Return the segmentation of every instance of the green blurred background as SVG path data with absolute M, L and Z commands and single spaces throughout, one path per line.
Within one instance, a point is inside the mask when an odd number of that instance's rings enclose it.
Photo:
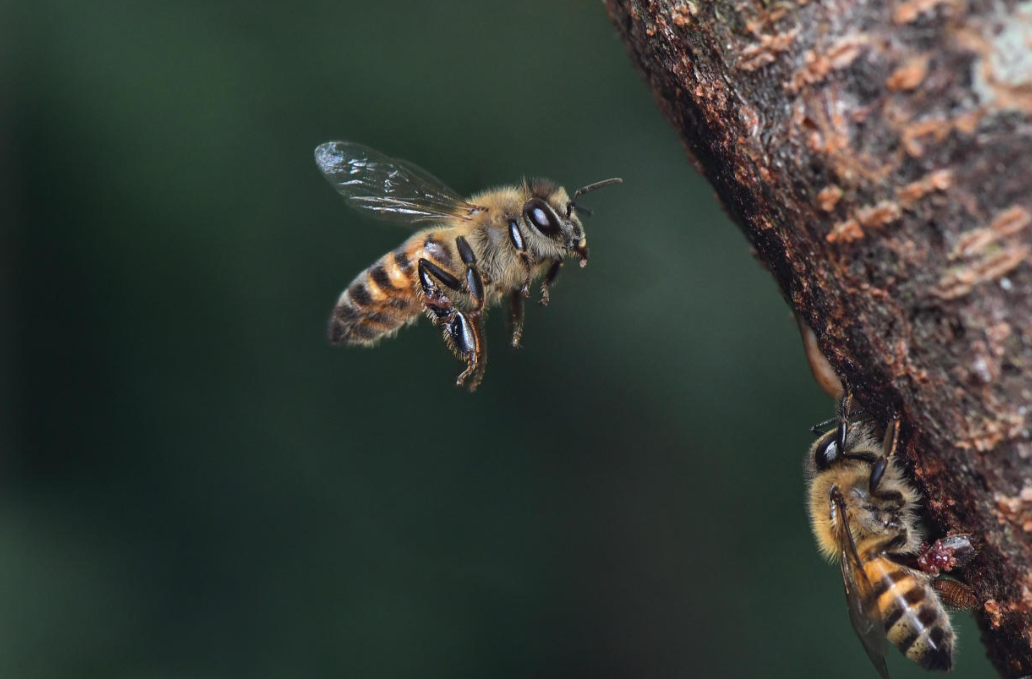
M 308 3 L 48 1 L 0 5 L 2 288 L 3 449 L 0 518 L 0 677 L 78 678 L 409 677 L 874 677 L 847 619 L 837 570 L 818 559 L 804 517 L 801 459 L 811 439 L 806 427 L 833 411 L 808 374 L 795 328 L 777 290 L 691 166 L 598 2 L 312 2 Z M 549 308 L 529 307 L 523 350 L 511 351 L 503 312 L 489 318 L 490 362 L 483 387 L 472 396 L 451 386 L 460 368 L 425 321 L 373 350 L 329 348 L 323 336 L 328 312 L 351 277 L 407 235 L 350 212 L 313 166 L 313 147 L 331 139 L 352 139 L 422 165 L 464 194 L 536 174 L 575 186 L 618 174 L 626 184 L 591 196 L 589 268 L 566 267 Z M 959 615 L 962 640 L 957 678 L 990 676 L 971 618 Z M 926 676 L 892 651 L 893 677 Z

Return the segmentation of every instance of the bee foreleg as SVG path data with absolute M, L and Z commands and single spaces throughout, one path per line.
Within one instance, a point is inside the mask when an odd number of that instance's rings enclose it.
M 524 296 L 521 290 L 512 291 L 510 299 L 510 308 L 512 324 L 513 327 L 511 345 L 514 348 L 518 348 L 522 339 L 524 316 Z
M 825 433 L 823 430 L 832 425 L 838 423 L 839 419 L 838 416 L 828 419 L 812 426 L 810 429 L 811 433 L 815 435 L 820 436 Z
M 878 487 L 888 464 L 888 459 L 883 456 L 877 458 L 871 468 L 869 479 L 869 491 L 872 495 L 877 494 Z
M 811 433 L 818 436 L 823 434 L 825 429 L 834 424 L 841 424 L 843 417 L 843 402 L 840 402 L 839 413 L 836 417 L 830 418 L 824 421 L 814 425 L 810 429 Z M 848 418 L 851 421 L 864 413 L 863 409 L 854 409 L 850 411 Z
M 892 421 L 886 429 L 883 445 L 883 449 L 882 456 L 876 459 L 872 466 L 869 481 L 869 489 L 872 494 L 877 493 L 878 487 L 888 464 L 888 459 L 895 454 L 898 442 L 898 436 L 900 421 L 898 417 L 893 417 Z
M 509 222 L 509 233 L 510 241 L 518 253 L 520 261 L 525 273 L 525 277 L 524 282 L 520 290 L 521 295 L 525 298 L 529 297 L 530 293 L 530 286 L 532 271 L 529 257 L 526 253 L 525 243 L 522 232 L 516 219 Z
M 837 440 L 840 451 L 846 451 L 846 444 L 853 401 L 852 393 L 847 392 L 839 404 L 839 423 L 837 436 Z
M 521 254 L 520 260 L 525 272 L 525 277 L 522 285 L 518 293 L 524 298 L 530 298 L 530 287 L 532 276 L 532 269 L 529 257 L 525 254 Z
M 898 416 L 894 416 L 888 426 L 887 425 L 883 445 L 883 455 L 887 458 L 892 457 L 896 451 L 898 443 L 898 437 L 900 425 L 900 421 Z
M 563 264 L 563 259 L 555 259 L 545 276 L 541 284 L 541 298 L 538 303 L 542 306 L 547 306 L 550 301 L 550 287 L 554 282 Z

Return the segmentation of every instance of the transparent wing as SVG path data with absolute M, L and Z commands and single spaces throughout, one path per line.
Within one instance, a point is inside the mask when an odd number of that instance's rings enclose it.
M 840 548 L 840 563 L 850 621 L 866 652 L 882 679 L 889 679 L 885 658 L 887 651 L 887 640 L 883 619 L 877 607 L 877 601 L 873 594 L 873 588 L 862 565 L 845 516 L 845 503 L 838 489 L 833 489 L 831 499 L 831 509 L 838 514 L 836 534 Z
M 483 208 L 468 203 L 428 172 L 405 161 L 390 158 L 372 149 L 353 142 L 334 141 L 322 144 L 315 149 L 315 162 L 324 176 L 353 208 L 373 213 L 378 218 L 399 223 L 410 224 L 456 218 L 467 219 Z

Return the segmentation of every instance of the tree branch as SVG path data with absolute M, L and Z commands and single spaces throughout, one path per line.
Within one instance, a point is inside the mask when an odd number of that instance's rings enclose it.
M 687 148 L 782 289 L 787 300 L 815 331 L 821 348 L 869 413 L 886 421 L 893 410 L 904 418 L 901 451 L 939 529 L 970 534 L 980 541 L 979 558 L 964 572 L 983 604 L 977 614 L 991 661 L 1004 677 L 1032 674 L 1032 450 L 1028 421 L 1032 398 L 1032 85 L 1032 9 L 1013 0 L 800 1 L 607 0 L 608 10 L 666 115 L 678 129 Z

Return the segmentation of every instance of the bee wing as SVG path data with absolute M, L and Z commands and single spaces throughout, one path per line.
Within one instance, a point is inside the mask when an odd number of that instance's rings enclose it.
M 346 200 L 351 207 L 372 213 L 378 218 L 399 223 L 408 224 L 457 218 L 467 219 L 483 208 L 470 204 L 428 172 L 409 162 L 390 158 L 368 147 L 352 142 L 335 141 L 322 144 L 315 149 L 315 161 L 323 175 Z
M 888 644 L 884 626 L 884 621 L 877 606 L 877 600 L 873 593 L 873 589 L 860 559 L 846 519 L 844 500 L 837 488 L 832 490 L 831 505 L 832 512 L 838 514 L 836 534 L 840 548 L 840 563 L 850 621 L 866 652 L 882 679 L 889 679 L 885 658 Z

